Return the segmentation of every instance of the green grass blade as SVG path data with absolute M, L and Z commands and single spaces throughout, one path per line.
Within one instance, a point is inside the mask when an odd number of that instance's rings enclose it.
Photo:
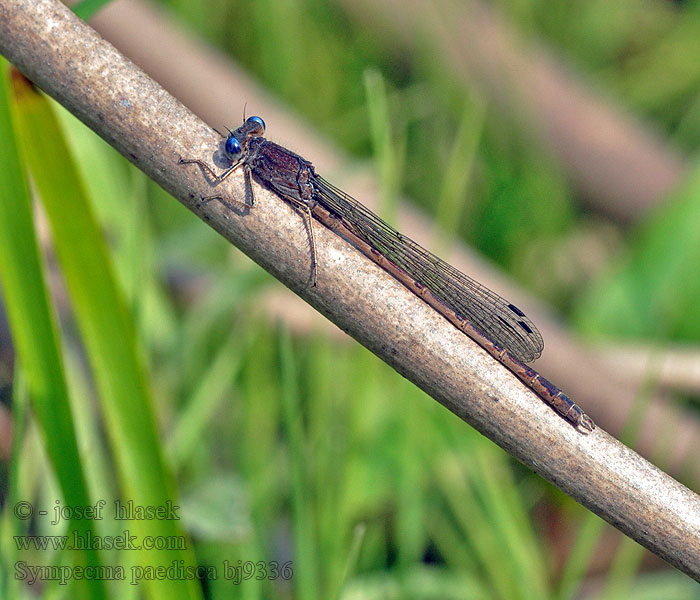
M 168 441 L 168 455 L 174 468 L 178 468 L 190 457 L 197 442 L 208 430 L 209 423 L 221 406 L 226 397 L 226 391 L 233 385 L 233 381 L 240 369 L 247 350 L 251 344 L 251 335 L 241 345 L 241 335 L 239 331 L 234 331 L 212 360 L 210 368 L 203 374 L 200 381 L 180 415 Z
M 311 499 L 308 492 L 310 488 L 304 434 L 294 353 L 290 336 L 286 328 L 280 331 L 280 354 L 283 420 L 288 438 L 291 458 L 292 511 L 294 532 L 295 554 L 295 586 L 298 598 L 312 600 L 318 597 L 318 570 L 321 558 L 316 550 L 315 527 L 312 511 Z
M 76 15 L 82 19 L 87 21 L 99 11 L 104 6 L 110 3 L 112 0 L 82 0 L 71 7 L 71 8 Z
M 26 85 L 18 120 L 25 145 L 24 152 L 51 225 L 54 243 L 98 390 L 105 423 L 125 500 L 132 500 L 136 505 L 159 506 L 169 501 L 175 503 L 173 479 L 165 467 L 152 408 L 152 401 L 132 319 L 113 274 L 113 267 L 102 236 L 84 192 L 84 186 L 70 157 L 70 153 L 47 98 Z M 186 565 L 196 564 L 187 549 L 171 549 L 148 552 L 144 549 L 137 555 L 138 563 L 128 563 L 132 568 L 167 567 L 181 560 Z M 143 583 L 153 597 L 184 598 L 199 598 L 199 591 L 195 582 L 167 578 Z M 128 521 L 128 529 L 141 540 L 146 536 L 161 536 L 178 541 L 183 534 L 175 519 Z M 121 554 L 123 561 L 134 561 L 129 555 Z M 36 148 L 49 149 L 36 153 Z
M 360 523 L 355 526 L 343 575 L 339 583 L 339 588 L 337 593 L 331 597 L 336 599 L 341 600 L 344 587 L 349 580 L 354 575 L 357 568 L 358 559 L 367 528 L 365 523 Z
M 372 143 L 376 162 L 379 174 L 380 190 L 380 205 L 379 214 L 390 222 L 395 222 L 397 213 L 398 197 L 401 186 L 401 180 L 404 163 L 406 139 L 405 135 L 396 136 L 392 133 L 389 103 L 385 83 L 379 72 L 375 70 L 366 70 L 364 80 L 367 97 L 367 106 L 369 113 L 369 121 Z
M 443 181 L 437 203 L 435 219 L 440 228 L 435 231 L 433 244 L 438 253 L 448 249 L 450 244 L 456 237 L 464 210 L 465 194 L 470 182 L 474 164 L 477 158 L 477 152 L 485 122 L 486 111 L 485 102 L 478 100 L 472 101 L 468 99 L 465 103 L 463 114 L 456 133 L 454 143 L 445 166 Z
M 57 331 L 44 284 L 43 270 L 34 231 L 28 188 L 24 179 L 10 108 L 11 104 L 7 63 L 0 58 L 1 81 L 0 122 L 0 165 L 0 273 L 5 301 L 14 344 L 26 376 L 33 409 L 42 430 L 47 452 L 67 504 L 71 506 L 85 506 L 90 504 L 69 404 L 63 365 L 57 341 Z M 75 582 L 76 591 L 93 598 L 103 597 L 104 587 L 101 581 L 82 581 Z M 97 554 L 91 550 L 76 553 L 75 560 L 77 564 L 99 565 Z M 71 527 L 80 532 L 93 532 L 91 521 L 71 521 Z M 15 81 L 21 85 L 25 79 L 15 71 Z
M 578 300 L 575 315 L 579 328 L 592 337 L 602 335 L 624 339 L 672 339 L 696 342 L 700 336 L 700 304 L 696 301 L 700 294 L 700 279 L 697 267 L 700 261 L 700 165 L 696 162 L 683 182 L 664 203 L 651 212 L 632 234 L 627 248 L 616 260 Z

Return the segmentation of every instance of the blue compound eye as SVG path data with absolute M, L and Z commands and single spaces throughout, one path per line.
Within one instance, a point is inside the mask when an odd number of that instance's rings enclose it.
M 235 137 L 231 136 L 226 140 L 225 147 L 225 151 L 231 158 L 235 158 L 242 153 L 242 148 L 240 143 Z
M 260 135 L 265 132 L 265 124 L 262 118 L 255 116 L 251 116 L 246 120 L 246 124 L 247 128 L 250 133 L 256 133 Z

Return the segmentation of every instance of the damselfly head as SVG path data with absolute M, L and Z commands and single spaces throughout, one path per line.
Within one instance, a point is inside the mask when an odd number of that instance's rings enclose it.
M 225 151 L 227 155 L 231 160 L 235 161 L 239 159 L 247 147 L 248 139 L 260 136 L 265 132 L 265 124 L 261 117 L 253 116 L 245 120 L 243 124 L 235 130 L 230 132 L 225 144 Z

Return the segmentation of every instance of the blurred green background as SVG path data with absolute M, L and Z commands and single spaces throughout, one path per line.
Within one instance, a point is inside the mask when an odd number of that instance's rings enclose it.
M 12 444 L 3 455 L 0 596 L 10 598 L 144 597 L 269 598 L 697 598 L 698 588 L 537 477 L 356 344 L 270 318 L 260 299 L 277 284 L 68 114 L 45 99 L 6 80 L 9 112 L 2 138 L 3 161 L 30 175 L 40 200 L 32 233 L 26 180 L 5 179 L 1 281 L 18 361 L 4 329 L 0 381 Z M 700 142 L 700 10 L 694 2 L 496 2 L 497 17 L 522 38 L 549 49 L 608 100 L 629 111 L 688 161 L 687 173 L 675 190 L 650 210 L 623 224 L 594 209 L 570 181 L 556 155 L 531 139 L 519 115 L 503 112 L 480 86 L 456 78 L 417 30 L 414 52 L 357 19 L 339 3 L 316 0 L 207 0 L 199 3 L 163 1 L 172 17 L 240 64 L 277 98 L 356 158 L 375 161 L 382 188 L 382 214 L 391 215 L 399 195 L 410 198 L 436 220 L 436 239 L 464 241 L 494 261 L 587 338 L 695 342 L 700 328 L 700 196 L 694 158 Z M 171 529 L 147 522 L 141 535 L 187 535 L 187 548 L 165 560 L 218 566 L 219 577 L 194 586 L 175 581 L 172 586 L 43 582 L 32 586 L 16 579 L 16 563 L 138 565 L 143 558 L 108 549 L 93 555 L 17 548 L 13 535 L 57 535 L 60 530 L 41 521 L 15 520 L 10 509 L 21 499 L 53 507 L 55 498 L 74 505 L 119 498 L 176 498 L 184 518 Z M 223 561 L 251 569 L 238 585 L 221 576 Z M 118 522 L 95 523 L 97 533 L 118 535 Z M 272 565 L 290 565 L 291 578 L 274 573 Z M 41 280 L 51 289 L 45 303 Z

